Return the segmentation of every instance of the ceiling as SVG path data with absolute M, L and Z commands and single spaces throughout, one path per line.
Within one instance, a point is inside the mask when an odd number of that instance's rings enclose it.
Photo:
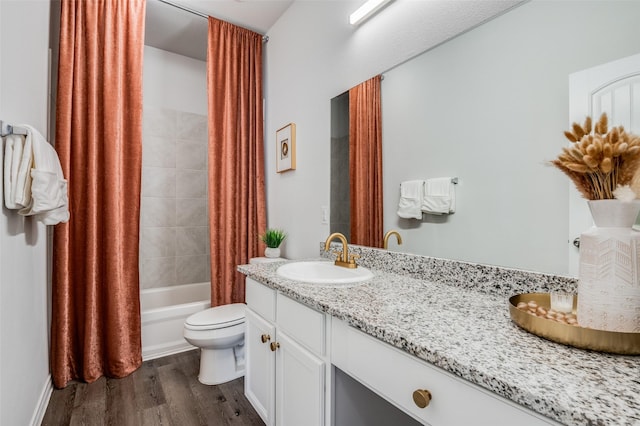
M 164 50 L 200 60 L 206 61 L 208 22 L 204 17 L 179 8 L 166 3 L 172 3 L 202 14 L 220 19 L 254 31 L 261 34 L 265 34 L 285 12 L 293 2 L 302 0 L 147 0 L 146 13 L 145 44 Z M 481 11 L 484 7 L 488 10 L 494 10 L 496 1 L 481 1 L 468 0 L 459 2 L 461 8 L 469 7 L 469 3 L 473 3 L 474 10 Z M 440 41 L 445 41 L 451 37 L 450 29 L 445 25 L 439 30 L 431 28 L 439 33 Z M 461 32 L 476 25 L 481 22 L 472 20 Z M 418 0 L 436 3 L 448 3 L 452 0 Z M 450 19 L 450 16 L 443 16 L 442 20 Z M 440 21 L 436 15 L 434 21 Z M 441 10 L 446 12 L 447 8 Z
M 208 22 L 201 16 L 180 9 L 171 5 L 163 3 L 158 0 L 147 0 L 145 32 L 145 44 L 161 49 L 204 61 L 206 60 Z M 169 0 L 169 2 L 203 14 L 215 17 L 254 31 L 261 34 L 265 34 L 291 4 L 294 0 Z

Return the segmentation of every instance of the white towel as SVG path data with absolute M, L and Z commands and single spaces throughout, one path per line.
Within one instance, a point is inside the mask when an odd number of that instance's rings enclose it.
M 455 212 L 455 191 L 454 184 L 451 177 L 443 177 L 441 178 L 427 179 L 424 186 L 425 190 L 423 197 L 421 211 L 430 214 L 447 214 Z
M 402 218 L 422 219 L 421 207 L 425 181 L 421 180 L 415 180 L 411 181 L 406 181 L 401 183 L 399 204 L 397 214 Z
M 21 206 L 16 205 L 14 194 L 15 190 L 16 182 L 18 175 L 19 166 L 23 150 L 23 137 L 19 135 L 8 135 L 5 139 L 3 184 L 4 190 L 4 198 L 5 206 L 9 209 L 18 209 L 24 206 Z
M 31 195 L 29 202 L 18 214 L 27 216 L 34 216 L 48 226 L 63 222 L 67 222 L 69 218 L 67 187 L 67 182 L 64 178 L 59 159 L 55 150 L 35 128 L 27 125 L 20 125 L 28 131 L 26 140 L 31 142 L 32 163 L 28 171 L 24 170 L 25 174 L 31 177 L 30 191 Z M 23 162 L 24 166 L 28 168 L 28 162 Z M 18 175 L 23 172 L 22 167 Z M 25 142 L 25 148 L 29 145 Z
M 23 139 L 24 143 L 22 154 L 19 164 L 17 179 L 14 187 L 13 194 L 15 205 L 24 207 L 28 206 L 31 201 L 31 170 L 33 166 L 33 158 L 32 141 L 33 137 L 27 134 L 26 136 L 19 136 Z

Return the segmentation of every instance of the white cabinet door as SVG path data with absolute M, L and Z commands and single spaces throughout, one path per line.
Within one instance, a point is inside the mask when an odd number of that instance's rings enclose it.
M 324 425 L 325 403 L 325 363 L 298 344 L 279 329 L 277 338 L 278 348 L 276 352 L 276 422 L 278 426 L 305 426 Z
M 275 341 L 275 327 L 255 313 L 250 309 L 246 309 L 245 313 L 246 319 L 245 341 L 246 355 L 245 388 L 245 395 L 256 410 L 267 426 L 275 425 L 275 357 L 269 345 Z
M 587 115 L 591 116 L 595 123 L 603 112 L 607 113 L 609 120 L 609 127 L 623 125 L 626 130 L 636 134 L 640 134 L 640 54 L 611 62 L 579 72 L 570 75 L 570 123 L 577 122 L 582 124 Z M 569 209 L 570 213 L 569 232 L 569 239 L 570 243 L 593 224 L 586 201 L 571 184 Z M 569 244 L 569 274 L 577 277 L 579 258 L 577 248 Z

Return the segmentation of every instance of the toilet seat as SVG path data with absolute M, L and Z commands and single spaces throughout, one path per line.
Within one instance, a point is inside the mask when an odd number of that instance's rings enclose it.
M 186 329 L 195 330 L 212 330 L 230 327 L 244 323 L 245 317 L 245 304 L 241 303 L 225 305 L 210 308 L 192 315 L 187 318 L 184 325 Z

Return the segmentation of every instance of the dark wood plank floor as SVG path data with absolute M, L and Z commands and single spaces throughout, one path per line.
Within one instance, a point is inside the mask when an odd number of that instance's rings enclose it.
M 250 426 L 264 424 L 244 395 L 244 382 L 242 378 L 218 386 L 207 386 L 198 382 L 197 377 L 199 366 L 199 349 L 144 362 L 142 366 L 128 377 L 120 379 L 111 379 L 103 377 L 91 384 L 73 382 L 63 389 L 53 391 L 42 425 L 50 426 L 65 425 L 129 425 L 133 426 L 146 425 L 152 426 L 227 425 Z

